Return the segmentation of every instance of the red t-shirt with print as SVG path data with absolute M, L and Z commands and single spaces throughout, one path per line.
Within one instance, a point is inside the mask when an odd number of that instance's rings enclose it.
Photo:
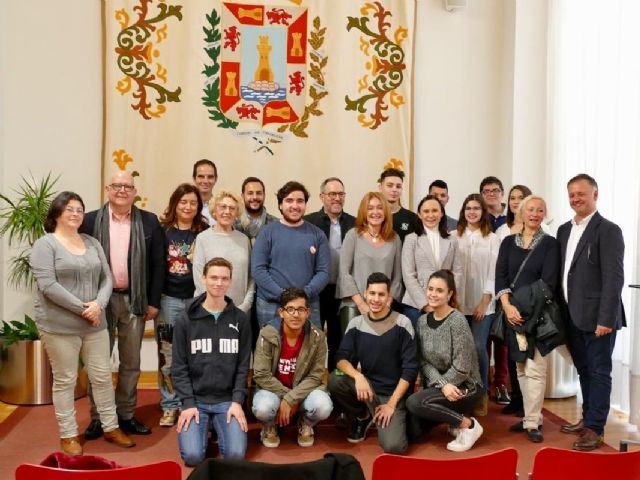
M 276 377 L 282 384 L 288 388 L 292 388 L 295 371 L 296 367 L 297 359 L 300 353 L 304 336 L 304 332 L 302 332 L 293 346 L 289 346 L 283 329 L 282 331 L 282 348 L 278 365 L 278 369 Z

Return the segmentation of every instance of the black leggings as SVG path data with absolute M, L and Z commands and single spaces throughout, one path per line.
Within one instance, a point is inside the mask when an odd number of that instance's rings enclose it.
M 453 427 L 459 427 L 463 419 L 463 414 L 471 412 L 484 394 L 484 390 L 476 386 L 470 388 L 467 395 L 460 400 L 452 402 L 447 399 L 439 388 L 426 388 L 411 395 L 407 400 L 406 405 L 411 415 L 433 423 L 446 423 Z

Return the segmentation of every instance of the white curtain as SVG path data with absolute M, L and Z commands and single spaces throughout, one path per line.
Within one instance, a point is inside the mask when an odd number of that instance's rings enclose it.
M 548 113 L 549 117 L 547 172 L 553 217 L 559 225 L 573 216 L 566 195 L 566 181 L 575 174 L 585 171 L 597 179 L 599 186 L 598 209 L 602 215 L 618 224 L 622 228 L 626 245 L 625 258 L 625 285 L 623 297 L 629 327 L 619 332 L 614 355 L 612 406 L 630 414 L 630 423 L 640 424 L 640 326 L 636 320 L 640 314 L 640 290 L 628 289 L 627 284 L 640 283 L 638 257 L 640 226 L 638 219 L 640 212 L 639 179 L 640 173 L 640 39 L 640 3 L 636 0 L 550 0 L 549 25 Z

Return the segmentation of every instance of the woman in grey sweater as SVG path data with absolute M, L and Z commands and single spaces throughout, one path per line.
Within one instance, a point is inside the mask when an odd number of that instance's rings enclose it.
M 394 232 L 391 211 L 383 196 L 377 192 L 368 192 L 361 200 L 355 223 L 355 227 L 347 232 L 340 250 L 339 275 L 335 297 L 343 299 L 340 306 L 340 319 L 342 331 L 344 331 L 350 320 L 358 315 L 365 315 L 370 311 L 363 297 L 368 276 L 375 272 L 382 272 L 391 279 L 390 293 L 395 301 L 400 301 L 403 292 L 401 260 L 402 245 L 399 236 Z
M 35 318 L 43 344 L 50 360 L 53 374 L 53 401 L 60 432 L 60 442 L 62 450 L 69 455 L 82 455 L 82 448 L 79 442 L 74 403 L 74 394 L 80 355 L 87 370 L 95 401 L 106 440 L 123 447 L 135 446 L 134 442 L 119 429 L 111 377 L 109 336 L 104 311 L 109 301 L 112 289 L 111 272 L 100 243 L 92 237 L 77 232 L 84 218 L 84 205 L 81 198 L 73 192 L 62 192 L 53 200 L 45 221 L 46 235 L 36 241 L 31 252 L 30 262 L 38 287 L 35 309 Z
M 448 270 L 438 270 L 429 277 L 426 296 L 428 305 L 432 311 L 420 317 L 417 324 L 418 358 L 423 381 L 423 390 L 412 394 L 406 402 L 407 408 L 420 425 L 413 425 L 421 428 L 423 423 L 432 424 L 447 423 L 456 438 L 447 444 L 447 449 L 454 451 L 465 451 L 470 449 L 482 434 L 483 428 L 477 420 L 464 414 L 473 409 L 484 393 L 472 334 L 465 316 L 456 309 L 456 288 L 452 272 Z
M 222 257 L 229 261 L 233 266 L 232 284 L 227 293 L 237 307 L 248 315 L 252 307 L 255 290 L 255 283 L 250 274 L 251 243 L 248 237 L 239 231 L 233 229 L 233 225 L 242 212 L 243 204 L 237 195 L 226 191 L 220 191 L 210 203 L 211 216 L 217 221 L 214 226 L 202 232 L 196 237 L 193 256 L 193 275 L 195 286 L 195 295 L 197 296 L 207 291 L 203 282 L 203 266 L 214 257 Z

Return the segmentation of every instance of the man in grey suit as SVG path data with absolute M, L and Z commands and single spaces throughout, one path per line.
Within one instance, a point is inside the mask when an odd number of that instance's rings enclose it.
M 583 418 L 578 423 L 562 425 L 561 432 L 581 435 L 573 444 L 573 449 L 584 451 L 594 450 L 602 446 L 604 429 L 610 406 L 612 357 L 617 331 L 626 325 L 624 309 L 621 298 L 624 276 L 623 264 L 624 252 L 624 242 L 621 230 L 617 225 L 601 216 L 597 211 L 598 186 L 595 180 L 587 174 L 580 174 L 570 179 L 567 185 L 570 205 L 576 215 L 572 220 L 559 227 L 557 238 L 561 246 L 563 294 L 568 306 L 569 318 L 569 346 L 579 377 L 583 399 Z

